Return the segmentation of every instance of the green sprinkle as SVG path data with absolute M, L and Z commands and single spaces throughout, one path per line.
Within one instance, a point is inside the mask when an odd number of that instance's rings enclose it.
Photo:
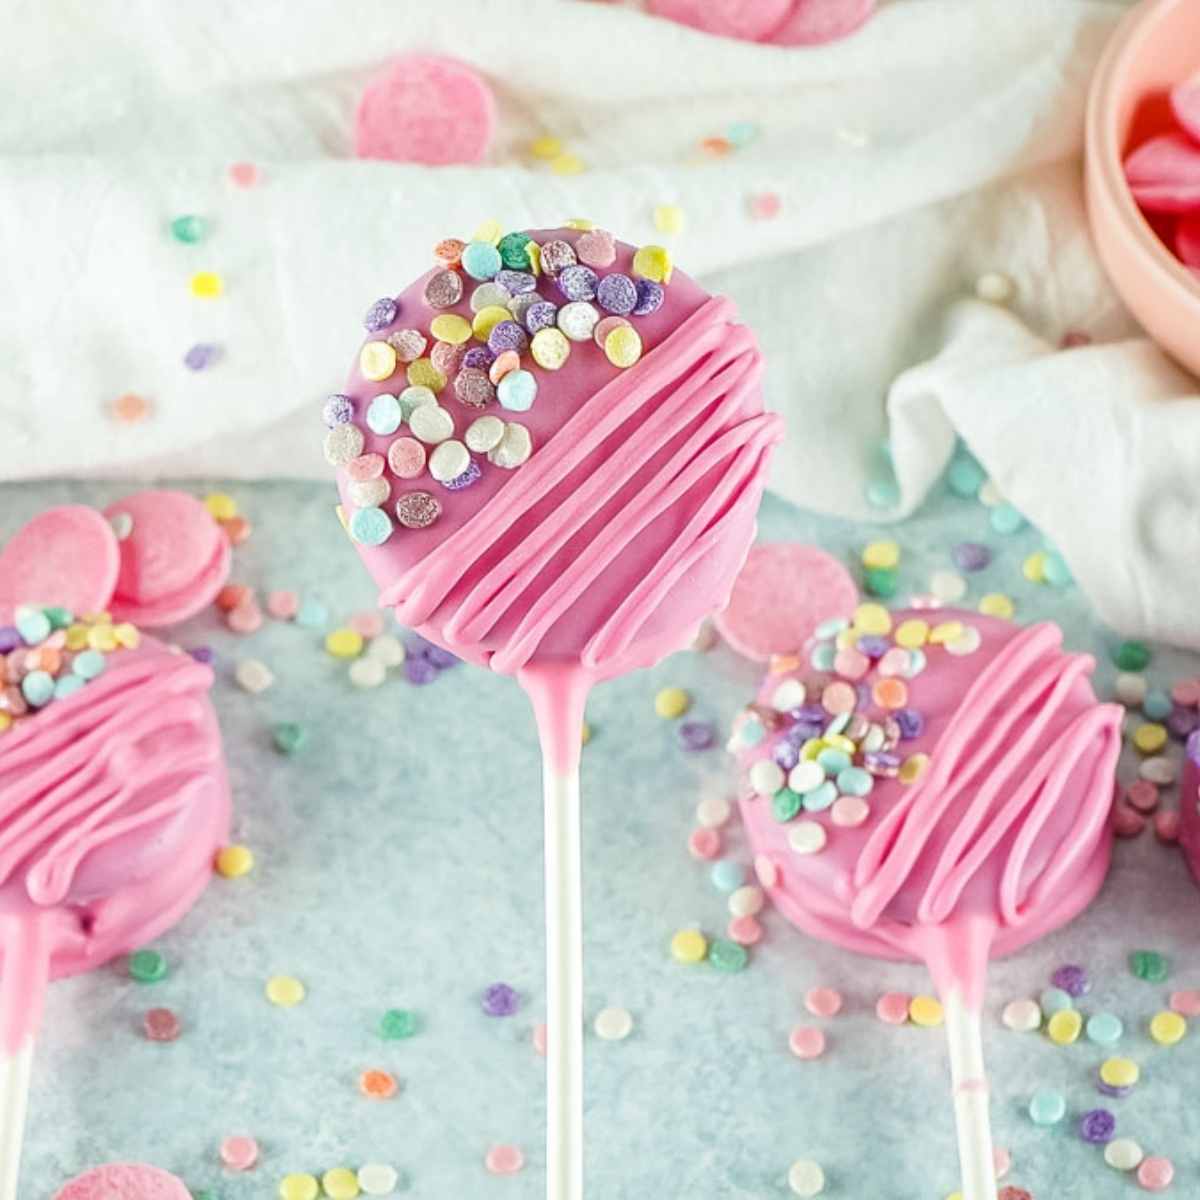
M 531 239 L 526 234 L 519 232 L 513 232 L 505 235 L 501 238 L 497 246 L 504 267 L 514 270 L 528 271 L 531 265 L 527 247 Z
M 1117 648 L 1114 655 L 1114 662 L 1120 670 L 1130 672 L 1137 672 L 1142 670 L 1149 664 L 1151 656 L 1150 650 L 1144 643 L 1137 641 L 1125 641 Z
M 890 599 L 895 597 L 899 589 L 899 572 L 894 568 L 866 568 L 864 574 L 864 585 L 866 590 L 870 595 L 885 599 Z
M 898 484 L 894 478 L 888 475 L 880 475 L 868 481 L 865 488 L 866 501 L 873 507 L 879 509 L 891 509 L 899 505 L 901 498 L 901 494 Z
M 165 978 L 168 972 L 167 962 L 164 956 L 157 951 L 149 949 L 138 950 L 130 956 L 128 963 L 129 974 L 136 981 L 142 983 L 151 983 L 158 982 Z
M 1169 972 L 1169 960 L 1159 952 L 1150 950 L 1139 950 L 1131 953 L 1129 957 L 1129 965 L 1131 972 L 1134 976 L 1147 982 L 1160 983 L 1167 979 Z
M 73 613 L 64 607 L 56 606 L 51 606 L 43 609 L 44 614 L 50 622 L 52 629 L 57 630 L 64 629 L 71 625 L 74 619 Z
M 771 804 L 773 814 L 776 820 L 782 823 L 789 821 L 796 816 L 802 805 L 802 799 L 800 795 L 789 788 L 785 787 L 780 789 L 773 795 Z
M 191 1193 L 193 1200 L 217 1200 L 217 1193 L 208 1189 L 201 1189 L 199 1190 L 193 1190 Z
M 1042 571 L 1045 582 L 1057 588 L 1066 588 L 1074 582 L 1072 573 L 1066 561 L 1058 551 L 1047 551 L 1044 561 Z
M 744 969 L 748 961 L 748 952 L 746 948 L 734 942 L 722 939 L 714 939 L 709 948 L 709 961 L 716 969 L 730 973 L 738 972 Z
M 208 233 L 208 222 L 202 217 L 192 214 L 186 214 L 176 218 L 171 222 L 170 229 L 172 236 L 179 242 L 185 244 L 195 244 L 201 241 Z
M 948 468 L 946 478 L 948 486 L 952 493 L 964 499 L 975 498 L 986 479 L 986 473 L 976 459 L 968 453 L 960 451 L 955 455 Z
M 380 1036 L 386 1040 L 402 1040 L 412 1037 L 417 1031 L 417 1019 L 416 1014 L 409 1010 L 401 1009 L 391 1009 L 384 1013 L 380 1023 Z
M 285 755 L 292 755 L 302 750 L 307 741 L 307 733 L 302 725 L 292 722 L 284 722 L 275 725 L 272 730 L 272 735 L 276 750 Z

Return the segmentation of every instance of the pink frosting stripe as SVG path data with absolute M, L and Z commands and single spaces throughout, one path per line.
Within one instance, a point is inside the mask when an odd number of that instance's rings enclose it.
M 728 464 L 720 480 L 683 523 L 668 549 L 592 635 L 582 657 L 584 667 L 597 668 L 629 648 L 672 585 L 721 538 L 724 527 L 742 518 L 760 500 L 766 455 L 782 436 L 782 421 L 773 414 L 753 413 L 763 362 L 750 333 L 732 323 L 732 304 L 712 297 L 633 370 L 619 375 L 593 395 L 538 454 L 538 471 L 520 471 L 486 507 L 382 593 L 380 604 L 396 607 L 400 621 L 422 627 L 455 590 L 479 575 L 446 625 L 445 638 L 452 644 L 477 644 L 514 609 L 521 616 L 514 638 L 491 659 L 494 669 L 510 673 L 527 665 L 552 627 L 651 522 L 665 513 L 715 468 Z M 544 591 L 538 591 L 542 571 L 590 521 L 685 429 L 684 442 L 640 486 Z M 629 421 L 641 422 L 620 453 L 610 454 L 534 528 L 523 528 L 531 513 Z M 511 530 L 520 529 L 520 540 L 488 567 L 485 557 Z M 659 393 L 668 393 L 647 417 L 641 411 Z

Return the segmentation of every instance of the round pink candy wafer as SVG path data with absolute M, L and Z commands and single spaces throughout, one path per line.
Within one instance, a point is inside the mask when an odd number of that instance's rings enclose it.
M 1174 86 L 1170 96 L 1172 109 L 1177 120 L 1194 140 L 1200 143 L 1200 73 L 1189 80 Z
M 176 623 L 191 617 L 213 602 L 229 575 L 231 553 L 229 541 L 201 501 L 180 491 L 144 491 L 122 499 L 104 511 L 111 520 L 122 514 L 133 522 L 129 535 L 120 544 L 120 570 L 110 608 L 114 618 L 150 628 Z
M 1200 207 L 1200 146 L 1183 133 L 1171 132 L 1151 139 L 1140 146 L 1125 159 L 1125 173 L 1132 192 L 1140 207 L 1152 212 L 1167 213 L 1188 213 Z
M 451 58 L 411 54 L 395 60 L 387 70 L 368 83 L 361 98 L 356 119 L 356 154 L 363 158 L 419 163 L 433 166 L 482 161 L 492 141 L 496 118 L 494 96 L 485 81 L 471 68 Z
M 875 0 L 797 0 L 790 15 L 768 40 L 774 45 L 815 45 L 843 38 L 854 32 L 868 20 L 875 8 Z
M 190 1200 L 190 1192 L 179 1178 L 159 1168 L 143 1164 L 110 1164 L 90 1169 L 69 1182 L 55 1195 L 54 1200 Z
M 0 552 L 0 624 L 9 622 L 17 605 L 28 603 L 63 606 L 76 613 L 99 612 L 107 608 L 118 578 L 120 555 L 117 538 L 109 522 L 97 510 L 81 506 L 64 506 L 47 510 L 22 527 Z
M 750 41 L 767 41 L 788 16 L 795 0 L 650 0 L 648 10 L 656 15 L 715 35 Z
M 765 662 L 772 654 L 790 654 L 802 647 L 824 620 L 853 611 L 858 601 L 857 587 L 846 569 L 837 560 L 817 548 L 797 543 L 774 543 L 753 547 L 736 581 L 728 607 L 713 619 L 718 631 L 733 648 L 748 658 Z

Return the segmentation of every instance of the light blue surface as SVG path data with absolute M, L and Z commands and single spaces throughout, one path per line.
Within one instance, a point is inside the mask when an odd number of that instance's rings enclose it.
M 540 771 L 532 722 L 513 682 L 462 666 L 421 690 L 398 681 L 370 693 L 354 690 L 315 632 L 271 621 L 250 639 L 229 635 L 209 613 L 176 632 L 182 644 L 211 643 L 219 653 L 217 698 L 237 797 L 236 835 L 258 854 L 254 874 L 237 882 L 217 879 L 190 918 L 158 943 L 173 968 L 162 984 L 135 985 L 119 965 L 53 986 L 36 1064 L 22 1200 L 48 1197 L 65 1178 L 101 1160 L 149 1160 L 224 1199 L 273 1197 L 284 1173 L 386 1160 L 407 1173 L 413 1198 L 535 1200 L 543 1194 L 543 1070 L 529 1040 L 543 1014 Z M 768 913 L 768 936 L 742 975 L 674 964 L 666 951 L 671 933 L 690 923 L 723 934 L 726 902 L 685 846 L 701 796 L 730 791 L 731 773 L 721 748 L 692 755 L 679 749 L 674 725 L 653 715 L 654 690 L 671 682 L 695 693 L 693 716 L 726 723 L 754 689 L 757 670 L 725 649 L 684 655 L 598 690 L 588 711 L 595 735 L 584 756 L 587 1018 L 608 1004 L 629 1007 L 637 1024 L 625 1043 L 587 1038 L 588 1200 L 786 1198 L 789 1163 L 804 1156 L 823 1163 L 830 1200 L 939 1200 L 958 1186 L 946 1060 L 939 1031 L 886 1027 L 872 1015 L 880 991 L 928 989 L 922 968 L 864 960 L 808 939 Z M 1103 1101 L 1118 1113 L 1118 1132 L 1176 1161 L 1175 1195 L 1200 1195 L 1200 1150 L 1193 1117 L 1200 1030 L 1169 1050 L 1149 1041 L 1145 1024 L 1174 987 L 1200 986 L 1200 901 L 1180 856 L 1147 836 L 1120 846 L 1102 899 L 1076 924 L 993 969 L 985 1027 L 997 1143 L 1013 1153 L 1010 1177 L 1040 1200 L 1080 1200 L 1138 1193 L 1074 1133 L 1077 1114 Z M 235 555 L 235 579 L 259 588 L 291 587 L 328 605 L 334 621 L 373 603 L 373 590 L 333 516 L 331 487 L 300 485 L 229 486 L 256 532 Z M 987 542 L 996 560 L 972 581 L 971 600 L 995 588 L 1016 596 L 1019 619 L 1058 618 L 1071 646 L 1098 651 L 1100 690 L 1111 687 L 1110 633 L 1094 626 L 1081 593 L 1027 584 L 1018 565 L 1041 541 L 1030 527 L 1008 538 L 990 530 L 986 509 L 945 492 L 893 533 L 904 547 L 901 598 L 921 589 L 958 539 Z M 1141 1062 L 1143 1081 L 1128 1100 L 1100 1101 L 1095 1069 L 1114 1050 L 1085 1042 L 1064 1049 L 1002 1028 L 998 1012 L 1009 998 L 1039 995 L 1060 962 L 1084 963 L 1095 983 L 1080 1009 L 1119 1013 L 1127 1028 L 1118 1050 Z M 860 546 L 888 529 L 826 520 L 768 501 L 761 536 L 817 541 L 852 563 Z M 107 503 L 131 489 L 116 484 L 0 486 L 0 534 L 54 502 Z M 826 1057 L 801 1063 L 786 1048 L 807 987 L 837 986 L 848 998 L 843 1014 L 826 1022 Z M 264 1152 L 255 1172 L 230 1176 L 216 1160 L 220 1138 L 235 1132 L 257 1136 Z M 186 1028 L 176 1044 L 150 1044 L 139 1032 L 142 1012 L 160 1004 L 176 1009 Z M 260 657 L 276 672 L 277 684 L 259 697 L 240 692 L 230 679 L 238 656 Z M 1136 947 L 1165 950 L 1174 966 L 1164 986 L 1133 979 L 1124 959 Z M 404 1086 L 395 1100 L 372 1104 L 357 1093 L 358 1072 L 374 1065 L 396 1072 Z M 520 988 L 524 1005 L 510 1020 L 484 1017 L 479 994 L 497 979 Z M 493 1142 L 520 1143 L 529 1165 L 514 1178 L 488 1177 L 482 1159 Z M 387 1007 L 414 1007 L 422 1016 L 419 1036 L 385 1044 L 375 1030 Z M 307 984 L 307 1002 L 287 1012 L 264 1001 L 265 979 L 284 971 Z M 1042 1086 L 1064 1092 L 1068 1117 L 1051 1130 L 1033 1126 L 1028 1100 Z M 311 735 L 303 754 L 287 760 L 271 750 L 270 725 L 301 720 Z M 1196 657 L 1159 652 L 1147 673 L 1155 686 L 1199 669 Z M 747 859 L 736 831 L 726 853 Z

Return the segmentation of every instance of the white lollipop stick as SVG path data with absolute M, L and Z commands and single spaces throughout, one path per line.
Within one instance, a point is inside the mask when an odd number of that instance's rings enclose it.
M 539 667 L 523 669 L 519 677 L 534 706 L 543 755 L 547 1025 L 547 1200 L 583 1200 L 583 983 L 581 850 L 579 760 L 584 709 L 591 680 L 580 668 Z
M 989 1097 L 983 1057 L 980 1012 L 967 1006 L 959 987 L 951 987 L 945 997 L 945 1015 L 953 1089 L 963 1200 L 996 1200 L 997 1193 L 993 1147 L 989 1116 Z
M 31 1035 L 14 1055 L 0 1054 L 0 1200 L 16 1200 L 18 1180 L 34 1049 L 34 1039 Z

